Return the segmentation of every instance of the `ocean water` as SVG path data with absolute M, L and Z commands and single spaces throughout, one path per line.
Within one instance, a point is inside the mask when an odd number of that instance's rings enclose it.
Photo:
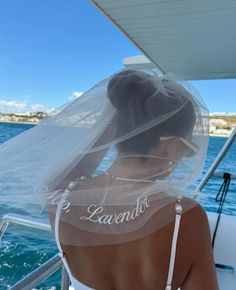
M 31 230 L 21 226 L 11 225 L 0 242 L 0 290 L 5 290 L 43 263 L 58 252 L 53 239 L 51 234 L 36 230 Z M 210 180 L 202 192 L 205 192 L 208 198 L 201 198 L 200 201 L 207 211 L 215 212 L 219 206 L 215 201 L 215 197 L 222 183 L 222 179 L 213 177 Z M 28 129 L 29 129 L 34 125 L 24 124 L 0 123 L 0 144 Z M 226 138 L 220 137 L 210 137 L 207 159 L 204 170 L 203 175 L 210 166 L 227 139 Z M 236 175 L 236 142 L 235 142 L 216 171 L 227 172 Z M 235 181 L 232 181 L 226 201 L 224 206 L 223 213 L 236 216 L 236 188 Z M 46 281 L 37 287 L 37 289 L 44 290 L 60 290 L 60 272 L 58 271 Z M 5 204 L 0 206 L 0 217 L 7 213 L 17 213 L 24 214 L 24 210 L 19 211 L 12 205 Z

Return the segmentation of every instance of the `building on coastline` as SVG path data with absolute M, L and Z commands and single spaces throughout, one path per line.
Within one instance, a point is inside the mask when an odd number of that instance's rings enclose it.
M 229 136 L 236 125 L 236 113 L 224 113 L 224 115 L 219 113 L 211 113 L 210 116 L 209 126 L 209 130 L 210 134 L 220 136 Z
M 11 121 L 11 117 L 7 115 L 1 115 L 0 117 L 0 121 L 5 122 L 10 122 Z
M 226 121 L 223 119 L 210 119 L 210 125 L 214 125 L 217 126 L 218 125 L 223 126 L 227 125 L 227 121 Z

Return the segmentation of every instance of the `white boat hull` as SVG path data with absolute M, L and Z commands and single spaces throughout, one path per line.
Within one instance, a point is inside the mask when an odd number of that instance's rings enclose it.
M 220 220 L 215 242 L 214 249 L 214 253 L 215 263 L 229 267 L 229 268 L 225 269 L 217 268 L 217 273 L 220 290 L 236 290 L 236 276 L 235 272 L 236 268 L 236 216 L 231 216 L 222 214 Z M 208 213 L 209 224 L 211 231 L 211 236 L 213 234 L 217 219 L 217 214 L 213 213 Z

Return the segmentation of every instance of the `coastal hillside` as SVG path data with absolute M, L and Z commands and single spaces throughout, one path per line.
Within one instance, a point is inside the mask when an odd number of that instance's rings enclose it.
M 45 112 L 30 112 L 28 113 L 8 113 L 10 114 L 4 113 L 0 113 L 0 122 L 8 122 L 25 123 L 31 123 L 36 124 L 42 120 L 43 118 L 47 116 L 47 113 Z
M 209 131 L 210 129 L 210 134 L 218 136 L 217 135 L 229 136 L 232 131 L 236 125 L 236 113 L 227 114 L 221 113 L 211 113 L 210 116 L 210 126 Z

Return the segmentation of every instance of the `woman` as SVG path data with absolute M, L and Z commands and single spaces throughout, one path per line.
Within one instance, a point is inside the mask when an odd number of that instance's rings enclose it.
M 98 289 L 176 289 L 180 287 L 185 290 L 203 289 L 210 290 L 218 289 L 215 273 L 210 241 L 209 227 L 205 213 L 198 203 L 187 197 L 194 193 L 194 184 L 204 164 L 208 140 L 208 112 L 202 100 L 182 84 L 167 76 L 159 77 L 153 72 L 125 70 L 99 83 L 78 99 L 64 108 L 56 111 L 54 115 L 44 120 L 38 125 L 1 145 L 0 152 L 1 166 L 0 170 L 1 192 L 1 202 L 25 204 L 23 209 L 36 217 L 36 211 L 40 208 L 31 204 L 47 205 L 59 250 L 75 288 L 80 289 L 80 281 L 91 288 Z
M 80 282 L 93 289 L 151 289 L 214 290 L 218 289 L 211 246 L 211 241 L 207 217 L 201 206 L 195 201 L 185 196 L 201 170 L 204 162 L 207 145 L 207 121 L 206 110 L 202 101 L 195 97 L 185 88 L 177 82 L 167 78 L 161 78 L 149 72 L 125 70 L 94 87 L 85 97 L 81 100 L 80 115 L 80 132 L 87 131 L 78 141 L 80 145 L 75 159 L 49 182 L 47 198 L 51 222 L 55 231 L 55 237 L 63 260 L 75 289 L 80 289 Z M 98 98 L 100 107 L 90 103 Z

